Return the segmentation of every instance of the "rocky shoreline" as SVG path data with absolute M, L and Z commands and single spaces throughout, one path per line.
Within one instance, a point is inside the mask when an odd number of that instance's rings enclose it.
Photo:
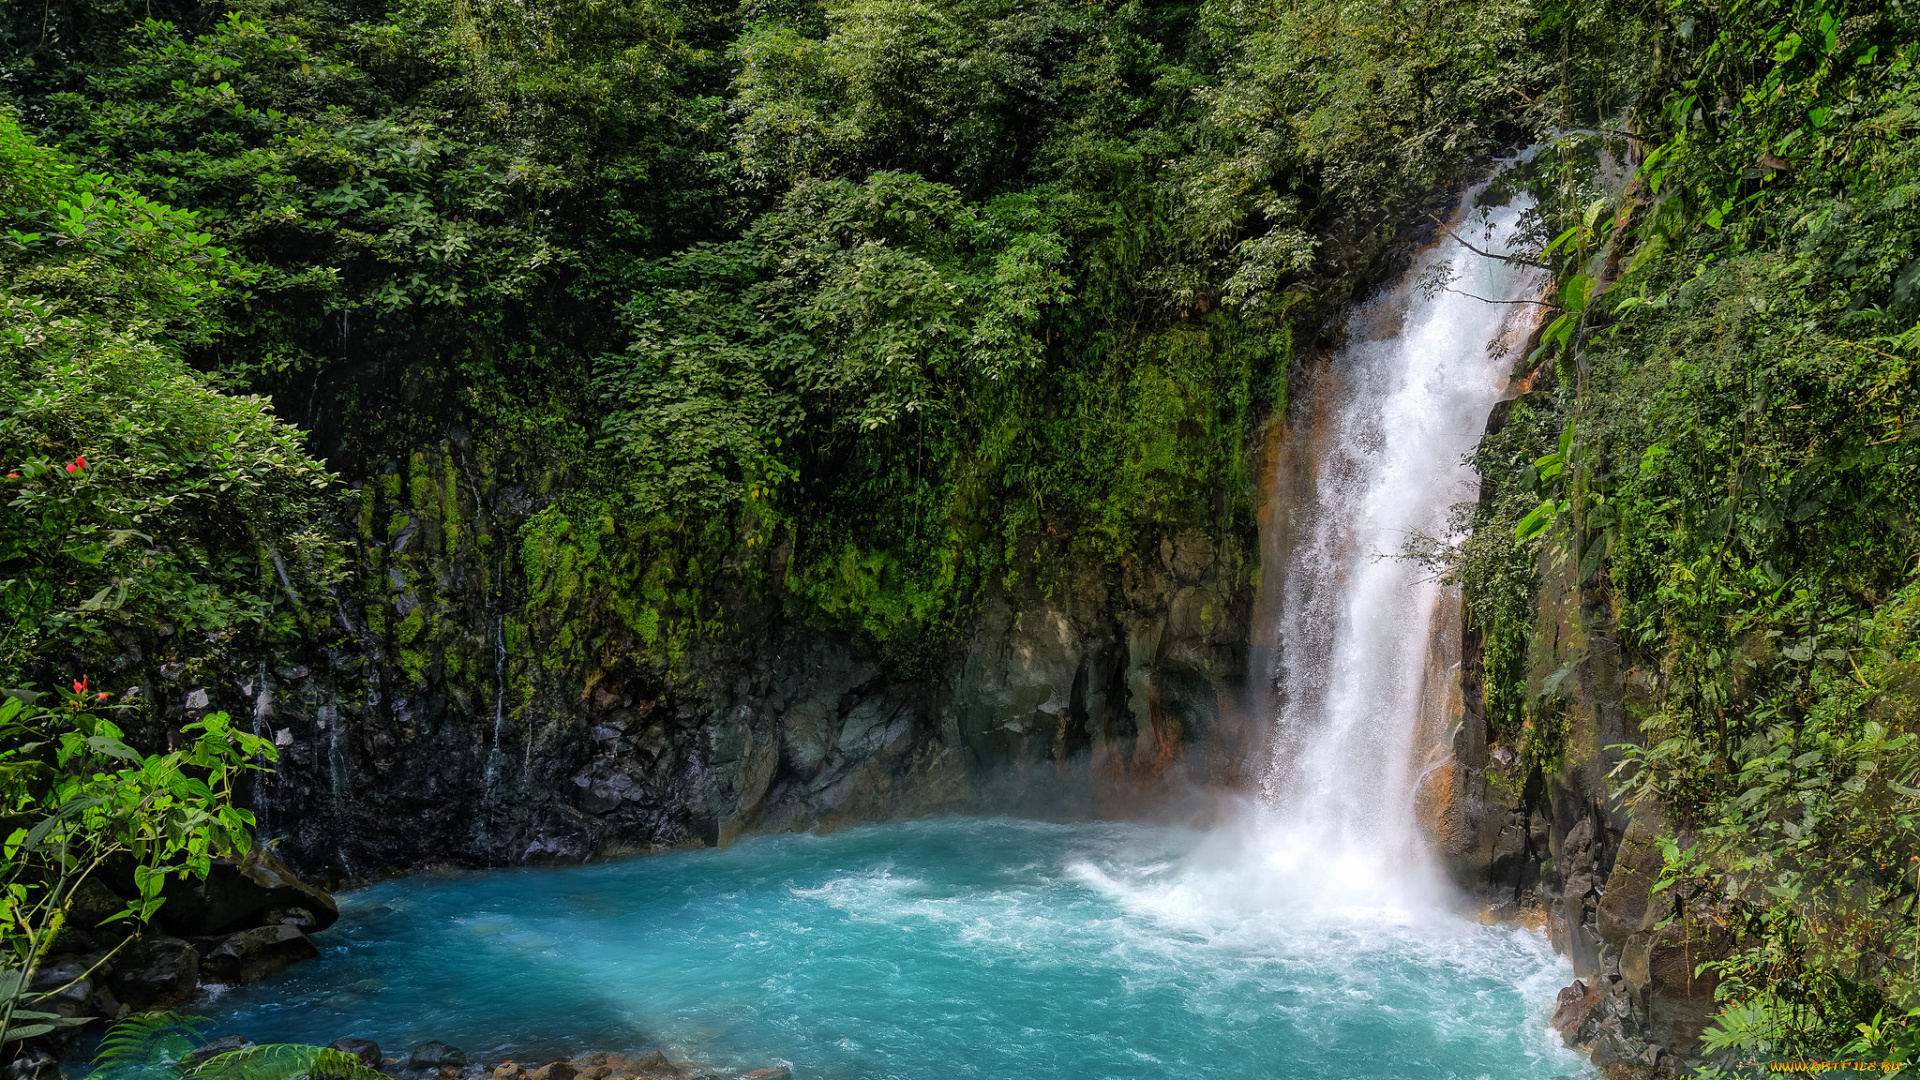
M 662 1050 L 651 1048 L 625 1052 L 597 1052 L 535 1064 L 507 1059 L 494 1064 L 470 1062 L 462 1049 L 436 1040 L 414 1047 L 405 1059 L 384 1056 L 377 1043 L 364 1039 L 342 1038 L 327 1048 L 352 1055 L 364 1066 L 402 1080 L 791 1080 L 788 1066 L 774 1065 L 741 1073 L 688 1060 L 673 1062 Z M 252 1045 L 235 1034 L 211 1041 L 194 1054 L 202 1061 Z

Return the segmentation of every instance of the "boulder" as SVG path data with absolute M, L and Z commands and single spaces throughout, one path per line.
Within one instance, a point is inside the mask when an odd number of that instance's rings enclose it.
M 622 1074 L 629 1077 L 673 1076 L 678 1072 L 661 1050 L 655 1049 L 635 1054 L 627 1058 L 623 1065 Z
M 71 895 L 71 905 L 65 920 L 49 949 L 49 954 L 97 952 L 113 949 L 132 931 L 132 924 L 122 923 L 101 927 L 101 922 L 125 910 L 128 902 L 92 875 L 83 879 Z
M 379 1046 L 370 1040 L 347 1037 L 336 1040 L 328 1046 L 328 1049 L 342 1052 L 353 1056 L 369 1069 L 379 1070 L 384 1062 Z
M 163 891 L 165 902 L 157 917 L 172 933 L 185 937 L 214 936 L 269 923 L 268 912 L 296 908 L 303 909 L 316 920 L 307 930 L 323 930 L 338 920 L 338 907 L 329 893 L 302 882 L 262 844 L 254 844 L 238 862 L 216 862 L 204 881 L 170 879 Z
M 190 1068 L 218 1056 L 254 1045 L 251 1041 L 238 1034 L 228 1034 L 210 1041 L 188 1053 L 182 1062 L 183 1066 Z
M 463 1051 L 456 1047 L 437 1041 L 431 1041 L 413 1049 L 408 1061 L 408 1067 L 414 1069 L 436 1069 L 442 1066 L 466 1066 L 467 1058 Z
M 319 917 L 309 910 L 302 907 L 269 908 L 262 917 L 265 925 L 281 924 L 295 926 L 305 931 L 317 930 L 321 925 Z
M 90 1000 L 95 992 L 95 979 L 110 969 L 103 967 L 101 971 L 89 972 L 98 956 L 60 956 L 38 967 L 29 985 L 29 997 L 22 1006 L 43 1011 L 50 1011 L 67 1018 L 89 1014 Z
M 129 1008 L 118 1001 L 102 978 L 97 980 L 88 1007 L 88 1014 L 105 1018 L 110 1021 L 122 1020 L 130 1012 Z
M 556 1061 L 540 1066 L 531 1075 L 531 1080 L 574 1080 L 577 1074 L 572 1065 L 564 1061 Z
M 191 943 L 177 938 L 162 936 L 148 936 L 131 944 L 119 954 L 109 984 L 115 998 L 138 1011 L 181 1003 L 190 997 L 198 985 L 199 953 Z
M 45 1048 L 32 1045 L 33 1041 L 29 1040 L 5 1066 L 4 1080 L 60 1080 L 60 1069 L 57 1057 Z
M 1601 1004 L 1603 997 L 1598 991 L 1590 987 L 1582 980 L 1576 979 L 1571 985 L 1559 991 L 1550 1024 L 1570 1046 L 1581 1047 L 1591 1042 L 1594 1034 L 1588 1021 Z
M 317 958 L 320 953 L 297 925 L 277 924 L 241 931 L 219 939 L 207 939 L 201 946 L 200 972 L 212 981 L 242 984 L 257 981 L 304 960 Z

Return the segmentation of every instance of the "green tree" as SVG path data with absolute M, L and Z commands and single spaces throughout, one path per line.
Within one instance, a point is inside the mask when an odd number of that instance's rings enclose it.
M 21 1006 L 38 965 L 65 924 L 81 885 L 108 869 L 131 873 L 137 896 L 100 924 L 124 923 L 131 939 L 162 905 L 161 887 L 170 875 L 205 877 L 214 857 L 242 854 L 251 843 L 252 813 L 233 805 L 237 778 L 249 771 L 265 768 L 277 755 L 271 742 L 232 728 L 225 714 L 216 713 L 182 728 L 189 746 L 162 754 L 144 754 L 128 745 L 120 728 L 99 714 L 107 694 L 92 692 L 84 679 L 57 693 L 57 705 L 28 704 L 23 692 L 0 700 L 0 824 L 7 832 L 0 846 L 0 951 L 1 1043 L 43 1034 L 71 1021 Z

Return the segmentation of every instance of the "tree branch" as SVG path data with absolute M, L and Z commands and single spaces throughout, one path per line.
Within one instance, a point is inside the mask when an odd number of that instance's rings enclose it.
M 1468 293 L 1448 287 L 1442 287 L 1442 291 L 1458 295 L 1490 304 L 1530 304 L 1552 308 L 1558 306 L 1548 302 L 1527 299 L 1503 300 L 1491 299 Z
M 1427 215 L 1438 224 L 1443 235 L 1453 240 L 1474 253 L 1486 258 L 1548 270 L 1553 268 L 1544 263 L 1515 254 L 1500 255 L 1488 252 L 1464 240 L 1447 227 L 1436 215 Z

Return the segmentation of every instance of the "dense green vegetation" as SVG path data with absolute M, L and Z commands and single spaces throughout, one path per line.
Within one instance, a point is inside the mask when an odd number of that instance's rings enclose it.
M 1904 427 L 1920 345 L 1920 171 L 1916 23 L 1905 5 L 1813 1 L 1666 5 L 1659 60 L 1633 111 L 1645 162 L 1630 187 L 1569 171 L 1550 225 L 1593 247 L 1558 256 L 1563 309 L 1536 356 L 1556 377 L 1552 392 L 1530 395 L 1507 432 L 1481 449 L 1481 467 L 1502 483 L 1494 505 L 1481 507 L 1466 569 L 1481 615 L 1492 623 L 1488 664 L 1497 721 L 1529 743 L 1552 742 L 1555 685 L 1529 701 L 1513 638 L 1524 638 L 1536 538 L 1616 632 L 1627 661 L 1651 686 L 1634 715 L 1644 741 L 1615 774 L 1617 796 L 1669 823 L 1665 891 L 1687 899 L 1679 917 L 1717 922 L 1731 951 L 1704 956 L 1727 1010 L 1706 1044 L 1783 1057 L 1913 1056 L 1920 997 L 1914 974 L 1920 829 L 1920 748 L 1916 739 L 1916 450 Z
M 5 350 L 5 378 L 0 381 L 0 439 L 7 471 L 0 488 L 7 509 L 0 530 L 0 672 L 53 679 L 84 677 L 86 659 L 110 651 L 115 634 L 163 632 L 217 639 L 251 626 L 289 640 L 299 635 L 297 585 L 331 560 L 322 489 L 329 477 L 306 455 L 298 432 L 273 418 L 264 399 L 223 394 L 186 364 L 184 354 L 218 333 L 217 307 L 227 290 L 251 277 L 186 214 L 32 145 L 9 115 L 0 116 L 0 200 L 10 216 L 0 266 L 10 285 L 0 301 L 0 348 Z
M 809 615 L 864 630 L 905 664 L 936 655 L 987 589 L 1047 580 L 1062 565 L 1112 566 L 1183 527 L 1213 536 L 1229 554 L 1250 550 L 1249 455 L 1255 424 L 1282 400 L 1292 354 L 1358 284 L 1431 186 L 1601 100 L 1619 75 L 1596 61 L 1570 77 L 1565 55 L 1620 56 L 1607 21 L 1545 5 L 1220 5 L 840 3 L 730 6 L 618 3 L 350 5 L 309 2 L 134 8 L 105 4 L 10 10 L 5 84 L 35 137 L 147 196 L 190 211 L 232 265 L 214 320 L 181 346 L 217 386 L 268 393 L 329 465 L 354 480 L 461 430 L 493 448 L 487 468 L 550 493 L 510 549 L 525 573 L 525 621 L 558 657 L 580 651 L 570 626 L 620 627 L 659 663 L 726 620 L 713 603 L 723 569 Z
M 937 667 L 974 607 L 996 590 L 1048 586 L 1070 566 L 1106 576 L 1171 532 L 1196 529 L 1243 566 L 1252 554 L 1251 460 L 1260 424 L 1284 405 L 1289 367 L 1444 185 L 1558 129 L 1602 129 L 1541 158 L 1536 240 L 1560 279 L 1531 394 L 1477 458 L 1497 494 L 1469 512 L 1461 568 L 1485 649 L 1490 721 L 1534 769 L 1554 768 L 1564 674 L 1530 686 L 1525 668 L 1542 565 L 1566 570 L 1655 687 L 1618 791 L 1672 824 L 1671 887 L 1712 899 L 1742 945 L 1718 964 L 1729 1015 L 1715 1038 L 1777 1053 L 1894 1052 L 1916 999 L 1916 469 L 1904 421 L 1920 339 L 1920 173 L 1914 15 L 1903 1 L 1742 0 L 1570 5 L 1551 0 L 1240 3 L 900 0 L 710 4 L 620 0 L 245 0 L 135 4 L 6 5 L 0 19 L 0 207 L 4 207 L 0 453 L 9 515 L 0 524 L 0 680 L 64 683 L 114 655 L 273 649 L 361 630 L 390 636 L 407 677 L 474 678 L 472 661 L 426 651 L 425 611 L 356 628 L 344 602 L 402 579 L 383 546 L 413 522 L 373 518 L 383 498 L 477 542 L 522 643 L 550 664 L 601 662 L 610 630 L 661 670 L 758 603 L 861 633 L 901 668 Z M 504 488 L 527 492 L 525 517 L 481 514 Z

